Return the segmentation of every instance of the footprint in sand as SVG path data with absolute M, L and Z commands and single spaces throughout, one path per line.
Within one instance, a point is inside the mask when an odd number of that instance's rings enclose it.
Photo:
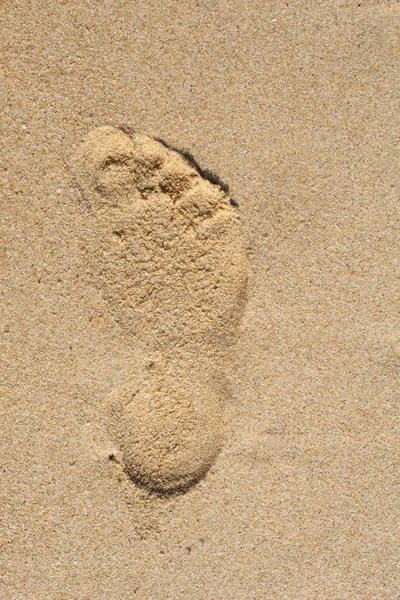
M 141 341 L 149 356 L 142 382 L 131 382 L 111 395 L 110 429 L 122 452 L 124 469 L 135 482 L 161 494 L 186 489 L 205 475 L 217 456 L 223 443 L 223 410 L 226 394 L 221 366 L 226 349 L 234 342 L 245 305 L 248 268 L 243 248 L 238 215 L 221 186 L 206 179 L 196 164 L 181 153 L 150 137 L 128 133 L 112 127 L 100 127 L 87 136 L 74 159 L 75 180 L 88 206 L 94 242 L 88 244 L 89 269 L 93 281 L 108 302 L 110 311 L 129 336 Z

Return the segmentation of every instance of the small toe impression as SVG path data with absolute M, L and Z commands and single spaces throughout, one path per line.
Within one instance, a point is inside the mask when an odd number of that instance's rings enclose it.
M 167 376 L 163 377 L 156 376 L 134 394 L 125 396 L 124 406 L 118 412 L 115 419 L 115 427 L 124 459 L 125 470 L 134 482 L 156 493 L 165 494 L 186 490 L 202 478 L 214 463 L 222 447 L 223 437 L 221 424 L 223 400 L 221 392 L 202 384 L 178 377 Z
M 200 184 L 194 187 L 177 202 L 177 207 L 180 213 L 193 223 L 209 218 L 219 210 L 228 208 L 225 193 L 205 180 L 200 180 Z

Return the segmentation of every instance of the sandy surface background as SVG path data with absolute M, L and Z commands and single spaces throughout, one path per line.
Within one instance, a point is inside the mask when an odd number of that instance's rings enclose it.
M 1 374 L 0 597 L 5 600 L 125 600 L 134 599 L 208 600 L 393 599 L 400 598 L 398 531 L 398 405 L 400 354 L 399 299 L 399 106 L 398 97 L 400 4 L 374 1 L 316 2 L 163 0 L 54 2 L 13 0 L 1 2 L 1 154 Z M 82 214 L 67 164 L 72 152 L 91 128 L 106 124 L 130 126 L 190 150 L 199 161 L 229 183 L 233 197 L 239 201 L 252 271 L 251 289 L 240 340 L 226 365 L 233 393 L 227 410 L 230 427 L 227 444 L 210 474 L 187 494 L 168 499 L 153 499 L 120 485 L 107 446 L 97 435 L 105 395 L 141 364 L 142 350 L 124 336 L 98 292 L 85 283 L 82 273 Z

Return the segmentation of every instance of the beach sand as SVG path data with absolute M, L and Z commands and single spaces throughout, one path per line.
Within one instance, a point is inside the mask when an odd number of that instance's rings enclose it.
M 399 210 L 399 59 L 400 4 L 375 0 L 297 2 L 216 0 L 75 2 L 15 1 L 0 4 L 1 48 L 0 87 L 1 126 L 0 303 L 1 371 L 0 599 L 9 600 L 394 600 L 399 598 L 398 406 L 400 357 Z M 195 203 L 198 211 L 169 241 L 184 250 L 160 262 L 155 291 L 146 288 L 137 242 L 154 241 L 164 221 L 144 215 L 138 235 L 125 238 L 132 219 L 124 207 L 115 228 L 109 198 L 118 205 L 139 185 L 129 157 L 149 157 L 147 146 L 129 150 L 108 179 L 90 179 L 98 151 L 84 141 L 104 127 L 121 133 L 120 146 L 150 135 L 193 155 L 200 165 L 229 184 L 232 207 L 218 185 L 207 182 L 178 154 L 159 143 L 155 148 L 175 174 L 172 187 L 165 187 L 165 168 L 149 193 L 147 171 L 141 198 L 166 198 L 180 208 L 176 181 L 196 181 L 211 208 Z M 196 288 L 197 258 L 185 263 L 190 252 L 181 240 L 200 239 L 200 213 L 213 220 L 217 204 L 229 224 L 205 234 L 205 257 L 219 281 L 206 274 Z M 177 258 L 188 293 L 178 292 Z M 106 243 L 110 234 L 119 245 L 113 255 Z M 164 462 L 172 446 L 179 462 Z M 145 309 L 137 316 L 139 297 Z

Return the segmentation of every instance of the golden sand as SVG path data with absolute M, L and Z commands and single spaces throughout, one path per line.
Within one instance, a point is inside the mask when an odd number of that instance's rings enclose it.
M 295 2 L 257 0 L 97 2 L 2 1 L 1 6 L 1 150 L 0 339 L 1 373 L 0 598 L 6 600 L 315 600 L 396 600 L 399 596 L 398 494 L 399 296 L 399 243 L 398 68 L 400 14 L 397 3 L 374 0 Z M 231 190 L 203 178 L 195 165 L 154 138 L 190 152 L 203 168 L 218 174 Z M 246 255 L 251 278 L 245 295 Z M 247 244 L 243 252 L 240 229 Z

